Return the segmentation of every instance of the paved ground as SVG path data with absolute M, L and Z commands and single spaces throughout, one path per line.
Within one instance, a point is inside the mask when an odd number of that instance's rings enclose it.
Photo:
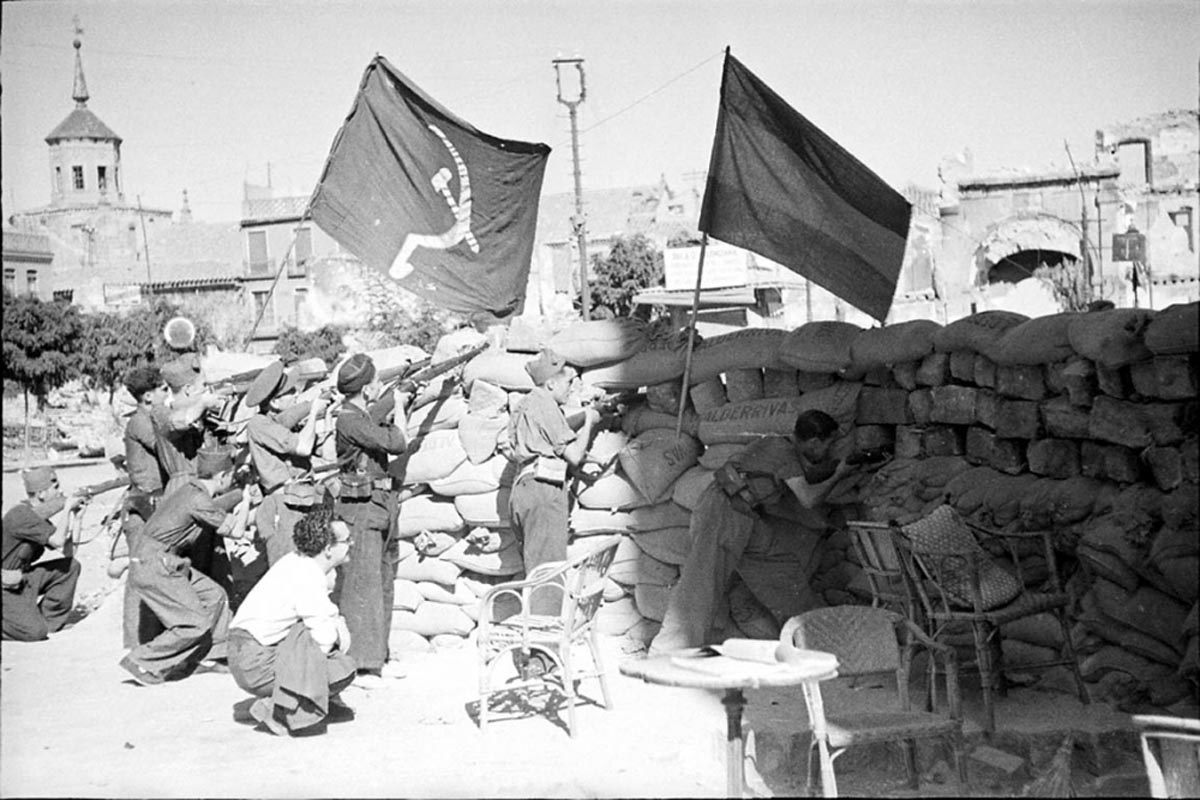
M 75 626 L 40 644 L 4 643 L 0 652 L 0 796 L 167 797 L 381 797 L 386 796 L 489 797 L 700 797 L 724 795 L 724 710 L 716 693 L 653 686 L 619 676 L 615 667 L 626 655 L 617 639 L 604 640 L 616 707 L 608 711 L 591 704 L 579 709 L 579 737 L 571 740 L 554 710 L 496 722 L 480 733 L 473 715 L 477 670 L 473 646 L 408 657 L 409 676 L 372 692 L 352 687 L 344 697 L 357 710 L 356 720 L 331 726 L 322 737 L 279 739 L 237 719 L 248 700 L 228 675 L 207 674 L 149 689 L 134 684 L 120 667 L 120 595 L 104 575 L 101 541 L 81 549 L 85 572 L 79 593 L 99 608 Z M 1066 694 L 1020 690 L 999 708 L 999 723 L 1006 730 L 993 744 L 1024 761 L 1012 774 L 983 760 L 976 702 L 967 706 L 971 777 L 966 788 L 958 784 L 940 749 L 922 750 L 923 795 L 1015 795 L 1037 776 L 1067 731 L 1077 737 L 1071 778 L 1079 794 L 1117 796 L 1147 793 L 1126 717 L 1101 706 L 1085 707 Z M 747 727 L 754 731 L 755 747 L 748 778 L 757 795 L 801 794 L 808 740 L 794 733 L 806 718 L 798 690 L 748 691 Z M 843 795 L 917 796 L 905 788 L 903 766 L 887 747 L 852 750 L 836 763 Z M 827 683 L 827 707 L 843 703 L 869 708 L 887 700 L 880 689 L 847 686 Z M 102 467 L 62 471 L 65 487 L 105 479 Z M 4 475 L 4 508 L 19 498 L 19 478 Z M 584 691 L 598 698 L 594 683 Z

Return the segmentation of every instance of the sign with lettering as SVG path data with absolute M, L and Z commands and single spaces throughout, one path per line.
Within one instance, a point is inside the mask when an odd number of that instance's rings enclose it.
M 1113 234 L 1112 257 L 1114 261 L 1122 261 L 1145 262 L 1145 234 L 1132 230 L 1125 233 Z

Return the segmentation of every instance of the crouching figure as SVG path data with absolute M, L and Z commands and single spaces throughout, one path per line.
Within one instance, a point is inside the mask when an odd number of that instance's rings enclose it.
M 356 663 L 347 653 L 352 640 L 344 619 L 329 596 L 335 568 L 346 561 L 351 544 L 348 524 L 333 518 L 332 510 L 323 505 L 306 514 L 296 525 L 293 533 L 294 551 L 280 558 L 246 596 L 229 627 L 228 666 L 239 687 L 257 697 L 250 709 L 252 717 L 276 735 L 319 732 L 325 722 L 351 719 L 354 713 L 336 697 L 356 677 Z

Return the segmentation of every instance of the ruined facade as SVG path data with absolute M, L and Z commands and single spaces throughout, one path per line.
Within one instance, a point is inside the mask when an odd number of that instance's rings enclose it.
M 1117 305 L 1159 308 L 1200 298 L 1200 262 L 1196 226 L 1200 132 L 1195 111 L 1171 111 L 1097 131 L 1092 161 L 1038 172 L 975 174 L 970 153 L 943 162 L 937 292 L 945 307 L 945 322 L 977 310 L 1002 308 L 1033 316 L 1061 311 L 1067 302 L 1032 272 L 1045 266 L 1075 277 L 1091 290 L 1077 292 L 1075 303 L 1106 299 Z M 1140 235 L 1144 246 L 1129 259 L 1121 244 Z

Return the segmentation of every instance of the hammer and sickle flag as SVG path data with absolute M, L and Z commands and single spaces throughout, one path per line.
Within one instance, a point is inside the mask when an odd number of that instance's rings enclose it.
M 912 206 L 871 170 L 794 109 L 726 50 L 717 125 L 698 229 L 722 241 L 758 253 L 807 278 L 875 318 L 884 321 L 890 309 L 904 254 Z
M 463 314 L 504 318 L 522 312 L 530 267 L 542 181 L 550 148 L 546 145 L 507 140 L 485 134 L 444 108 L 382 57 L 377 55 L 366 69 L 351 110 L 334 142 L 311 203 L 311 216 L 322 229 L 365 264 L 440 307 Z

